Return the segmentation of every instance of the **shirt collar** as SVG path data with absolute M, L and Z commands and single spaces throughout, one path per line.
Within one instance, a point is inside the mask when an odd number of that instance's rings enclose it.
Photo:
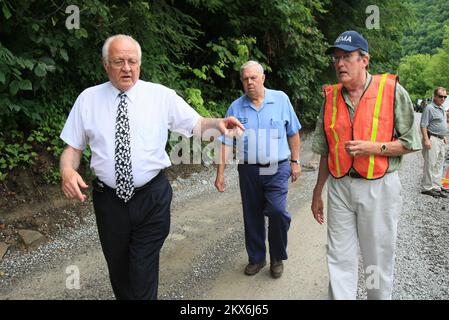
M 367 88 L 371 82 L 372 78 L 372 75 L 367 72 L 366 73 L 366 80 L 364 86 L 364 90 L 365 92 Z M 342 91 L 345 93 L 347 93 L 347 89 L 344 87 L 343 86 Z
M 264 98 L 263 102 L 262 107 L 267 104 L 272 104 L 275 102 L 274 97 L 271 92 L 271 91 L 264 88 Z M 250 107 L 251 105 L 251 101 L 249 97 L 245 94 L 243 100 L 243 107 Z
M 430 101 L 432 102 L 430 104 L 434 106 L 432 107 L 436 107 L 435 108 L 444 110 L 444 109 L 443 105 L 439 106 L 434 103 L 434 101 Z
M 355 107 L 351 105 L 353 104 L 352 103 L 349 98 L 347 89 L 344 86 L 342 89 L 343 96 L 346 103 L 353 108 Z M 364 92 L 366 91 L 368 87 L 371 82 L 372 78 L 372 75 L 367 72 L 366 73 L 366 80 L 364 86 Z
M 137 86 L 139 85 L 140 81 L 141 80 L 138 80 L 133 87 L 132 87 L 128 90 L 124 92 L 129 100 L 131 101 L 129 102 L 134 102 L 137 97 Z M 121 92 L 121 91 L 114 86 L 111 82 L 109 82 L 110 90 L 110 99 L 114 104 L 116 101 L 116 100 Z

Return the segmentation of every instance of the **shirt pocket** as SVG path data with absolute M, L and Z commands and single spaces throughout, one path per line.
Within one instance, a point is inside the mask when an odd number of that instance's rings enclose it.
M 157 150 L 161 148 L 164 149 L 167 141 L 167 131 L 162 128 L 162 126 L 151 125 L 150 123 L 141 124 L 137 127 L 136 134 L 136 144 L 138 148 L 144 151 L 152 151 Z
M 283 137 L 285 130 L 285 121 L 283 120 L 279 120 L 271 119 L 270 122 L 270 135 L 271 139 L 280 139 Z
M 237 118 L 242 125 L 243 123 L 243 125 L 248 123 L 248 118 L 244 117 L 237 117 Z

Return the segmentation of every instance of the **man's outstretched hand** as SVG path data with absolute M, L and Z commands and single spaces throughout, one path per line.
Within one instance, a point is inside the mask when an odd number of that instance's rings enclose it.
M 221 133 L 226 135 L 233 136 L 240 136 L 243 132 L 245 129 L 238 119 L 232 116 L 229 117 L 221 119 L 219 119 L 217 126 Z

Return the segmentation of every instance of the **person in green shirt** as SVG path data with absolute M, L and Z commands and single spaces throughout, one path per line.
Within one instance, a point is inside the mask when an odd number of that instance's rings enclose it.
M 325 113 L 324 105 L 319 114 L 312 147 L 313 151 L 321 155 L 317 181 L 314 189 L 311 208 L 315 219 L 320 224 L 324 224 L 324 207 L 321 193 L 327 181 L 327 196 L 328 242 L 327 260 L 329 272 L 329 293 L 331 299 L 356 299 L 358 278 L 358 245 L 364 262 L 364 271 L 366 276 L 368 299 L 392 299 L 394 250 L 396 238 L 398 218 L 402 208 L 401 185 L 397 171 L 401 163 L 402 155 L 421 149 L 420 134 L 414 122 L 414 114 L 413 105 L 406 90 L 396 82 L 393 112 L 394 116 L 393 140 L 384 142 L 360 140 L 338 141 L 344 144 L 344 151 L 354 158 L 363 156 L 388 157 L 388 167 L 384 176 L 377 179 L 369 179 L 360 175 L 352 168 L 343 176 L 337 178 L 330 174 L 328 141 L 334 137 L 325 135 L 334 129 L 331 125 L 326 132 L 324 119 Z M 374 80 L 367 70 L 370 58 L 367 41 L 357 31 L 345 31 L 325 53 L 331 55 L 338 82 L 342 85 L 341 93 L 349 114 L 350 121 L 346 130 L 351 130 L 355 112 L 361 101 L 364 106 L 372 102 L 362 97 Z M 326 99 L 332 99 L 332 93 L 326 95 Z

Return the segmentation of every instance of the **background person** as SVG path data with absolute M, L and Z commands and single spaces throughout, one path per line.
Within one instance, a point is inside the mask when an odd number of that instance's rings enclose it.
M 448 198 L 443 192 L 446 191 L 442 186 L 443 169 L 446 151 L 446 138 L 448 126 L 447 125 L 447 115 L 443 105 L 447 95 L 446 89 L 442 87 L 438 87 L 434 91 L 433 101 L 427 105 L 422 114 L 420 125 L 422 136 L 422 144 L 423 148 L 422 152 L 424 160 L 422 187 L 421 193 L 430 196 Z
M 263 67 L 255 61 L 249 61 L 241 66 L 240 74 L 245 94 L 233 102 L 228 110 L 227 116 L 236 116 L 245 127 L 245 133 L 236 144 L 242 161 L 238 166 L 239 179 L 243 210 L 246 248 L 249 262 L 244 271 L 246 275 L 253 275 L 259 272 L 266 264 L 266 237 L 265 216 L 268 216 L 268 238 L 270 258 L 270 269 L 272 277 L 279 278 L 283 272 L 283 260 L 287 260 L 287 233 L 290 225 L 291 215 L 286 209 L 289 176 L 294 183 L 302 172 L 299 160 L 300 144 L 299 130 L 301 126 L 288 97 L 284 92 L 264 88 L 265 77 Z M 224 174 L 227 155 L 232 153 L 233 140 L 225 137 L 221 148 L 222 160 L 218 166 L 215 186 L 219 192 L 224 192 Z

